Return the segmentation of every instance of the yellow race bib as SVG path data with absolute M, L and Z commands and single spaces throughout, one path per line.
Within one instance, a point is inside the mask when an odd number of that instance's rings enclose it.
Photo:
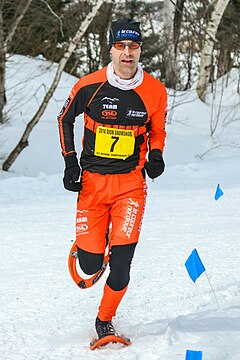
M 134 153 L 134 149 L 135 143 L 135 139 L 133 130 L 129 130 L 121 129 L 111 128 L 100 126 L 97 127 L 96 135 L 94 155 L 102 157 L 112 158 L 119 159 L 125 159 Z

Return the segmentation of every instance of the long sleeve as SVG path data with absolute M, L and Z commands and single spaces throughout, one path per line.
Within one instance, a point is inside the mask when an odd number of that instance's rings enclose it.
M 74 128 L 75 118 L 81 113 L 85 110 L 86 100 L 86 95 L 84 89 L 81 85 L 81 78 L 74 86 L 71 91 L 69 96 L 65 102 L 58 116 L 59 132 L 60 136 L 60 140 L 62 151 L 63 156 L 67 155 L 67 154 L 75 152 L 74 135 Z
M 164 149 L 166 133 L 165 128 L 165 122 L 167 110 L 167 93 L 166 89 L 162 84 L 161 89 L 161 91 L 158 106 L 156 110 L 151 116 L 150 124 L 149 137 L 149 149 L 159 149 L 163 152 Z

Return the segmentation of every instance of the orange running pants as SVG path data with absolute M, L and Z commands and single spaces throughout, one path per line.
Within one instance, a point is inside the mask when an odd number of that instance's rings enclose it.
M 101 254 L 105 252 L 106 240 L 106 233 L 110 223 L 112 224 L 111 237 L 111 246 L 118 245 L 125 245 L 137 242 L 139 237 L 144 210 L 147 192 L 146 182 L 142 174 L 141 170 L 134 170 L 127 174 L 108 174 L 104 175 L 90 172 L 85 170 L 82 175 L 82 189 L 79 194 L 77 205 L 76 224 L 76 243 L 79 248 L 86 251 L 97 254 Z

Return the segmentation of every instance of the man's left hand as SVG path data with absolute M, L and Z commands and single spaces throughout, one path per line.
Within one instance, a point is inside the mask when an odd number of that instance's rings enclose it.
M 148 175 L 151 179 L 157 178 L 159 176 L 164 172 L 165 164 L 163 159 L 161 150 L 157 149 L 153 149 L 151 150 L 150 150 L 148 158 L 149 160 L 150 161 L 146 162 L 144 166 L 146 171 Z

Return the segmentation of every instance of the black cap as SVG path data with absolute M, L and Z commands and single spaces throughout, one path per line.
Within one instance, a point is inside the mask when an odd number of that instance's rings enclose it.
M 126 40 L 130 40 L 138 42 L 142 42 L 142 38 L 140 28 L 140 22 L 137 22 L 129 18 L 125 18 L 120 20 L 114 21 L 111 24 L 109 32 L 109 36 L 108 45 L 109 49 L 111 48 L 112 44 L 118 41 Z

